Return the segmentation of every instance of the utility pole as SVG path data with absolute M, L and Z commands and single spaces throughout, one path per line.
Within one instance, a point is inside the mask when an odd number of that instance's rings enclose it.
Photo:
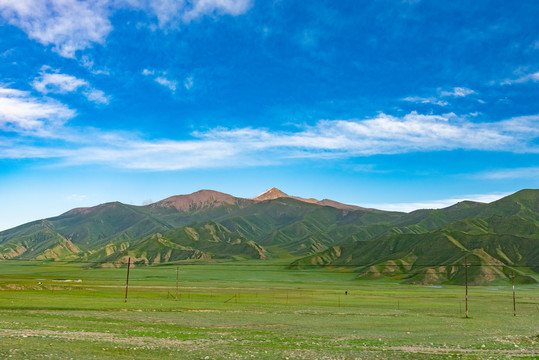
M 466 291 L 465 301 L 466 305 L 465 310 L 466 314 L 466 318 L 468 318 L 468 272 L 467 270 L 468 266 L 467 261 L 467 257 L 465 257 L 465 273 Z
M 513 297 L 513 304 L 514 316 L 516 316 L 516 306 L 515 293 L 515 289 L 514 278 L 515 280 L 514 272 L 512 272 L 511 279 L 512 277 L 512 281 Z
M 128 290 L 129 277 L 130 265 L 130 256 L 128 259 L 127 273 L 126 284 L 125 298 L 124 302 L 126 303 L 127 302 Z
M 178 286 L 179 276 L 179 265 L 176 270 L 176 302 L 178 299 L 178 294 L 179 290 Z

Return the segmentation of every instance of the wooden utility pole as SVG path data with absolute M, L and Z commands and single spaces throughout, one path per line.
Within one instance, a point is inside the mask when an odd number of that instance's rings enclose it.
M 466 292 L 465 299 L 466 305 L 465 310 L 466 314 L 466 318 L 468 318 L 468 272 L 467 270 L 468 266 L 467 261 L 467 257 L 465 257 L 465 274 Z
M 178 300 L 178 296 L 179 288 L 178 284 L 179 278 L 179 267 L 177 267 L 176 272 L 176 301 Z
M 127 302 L 128 290 L 129 277 L 130 265 L 130 256 L 128 259 L 127 273 L 126 284 L 125 298 L 124 302 L 126 303 Z
M 515 289 L 514 278 L 515 280 L 514 272 L 512 272 L 511 279 L 512 277 L 512 281 L 513 297 L 513 304 L 514 316 L 516 316 L 516 304 L 515 293 Z

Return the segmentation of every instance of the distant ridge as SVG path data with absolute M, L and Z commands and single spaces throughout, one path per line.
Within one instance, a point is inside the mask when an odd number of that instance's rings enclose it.
M 85 262 L 93 266 L 121 266 L 131 258 L 137 264 L 154 264 L 191 260 L 289 259 L 291 268 L 326 266 L 334 269 L 345 268 L 356 273 L 359 278 L 387 277 L 400 282 L 428 284 L 437 283 L 462 284 L 464 280 L 463 266 L 465 258 L 473 266 L 468 274 L 470 283 L 477 285 L 508 281 L 513 273 L 519 283 L 539 283 L 539 189 L 523 190 L 488 204 L 466 201 L 441 209 L 424 209 L 407 213 L 365 209 L 328 200 L 305 199 L 289 195 L 278 189 L 272 188 L 251 200 L 211 190 L 202 190 L 186 195 L 172 196 L 152 204 L 140 206 L 111 202 L 91 207 L 74 209 L 56 217 L 35 221 L 0 232 L 0 260 L 65 260 Z
M 332 200 L 326 199 L 320 201 L 316 199 L 312 198 L 307 199 L 295 196 L 291 196 L 276 188 L 272 187 L 256 197 L 253 198 L 253 200 L 258 201 L 263 201 L 272 200 L 280 198 L 290 198 L 298 200 L 303 202 L 325 206 L 330 206 L 338 209 L 345 210 L 367 210 L 367 209 L 357 206 L 345 204 L 340 203 Z

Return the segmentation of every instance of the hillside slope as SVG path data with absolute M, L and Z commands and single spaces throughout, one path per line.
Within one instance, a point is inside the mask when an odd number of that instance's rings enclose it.
M 416 283 L 462 283 L 464 279 L 464 259 L 468 258 L 470 266 L 469 276 L 472 284 L 481 284 L 492 281 L 505 280 L 514 272 L 519 282 L 536 282 L 539 269 L 539 192 L 535 190 L 524 190 L 489 204 L 461 203 L 446 209 L 430 211 L 422 210 L 405 215 L 399 226 L 391 229 L 394 234 L 384 236 L 368 242 L 354 242 L 333 247 L 322 252 L 295 261 L 292 267 L 319 266 L 338 266 L 350 268 L 357 272 L 359 277 L 373 277 L 388 276 L 398 280 Z M 436 223 L 444 225 L 436 229 Z M 424 231 L 431 228 L 437 230 Z M 415 217 L 415 222 L 410 220 Z
M 305 199 L 289 196 L 277 189 L 271 189 L 255 199 L 245 199 L 210 190 L 203 190 L 187 195 L 174 196 L 146 206 L 135 206 L 114 202 L 87 208 L 74 209 L 56 217 L 32 222 L 0 233 L 0 260 L 17 259 L 40 259 L 86 261 L 97 264 L 120 264 L 132 256 L 138 263 L 151 264 L 191 259 L 257 259 L 278 258 L 295 260 L 293 268 L 308 266 L 340 266 L 358 272 L 359 277 L 389 276 L 401 281 L 427 283 L 458 283 L 462 281 L 462 265 L 465 257 L 474 263 L 471 278 L 477 283 L 507 279 L 510 272 L 517 272 L 520 281 L 535 281 L 539 261 L 537 253 L 539 237 L 539 190 L 523 190 L 489 204 L 466 201 L 438 210 L 420 210 L 409 213 L 391 212 L 361 208 L 325 200 Z

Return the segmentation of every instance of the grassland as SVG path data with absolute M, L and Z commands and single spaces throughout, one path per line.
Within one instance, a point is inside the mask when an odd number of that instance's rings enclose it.
M 186 264 L 131 268 L 128 298 L 124 303 L 126 269 L 85 269 L 82 264 L 0 261 L 0 358 L 5 359 L 108 359 L 180 358 L 185 359 L 294 359 L 298 358 L 319 359 L 480 359 L 539 358 L 539 287 L 535 285 L 517 285 L 517 317 L 513 316 L 512 291 L 510 283 L 500 283 L 486 287 L 471 287 L 469 291 L 470 318 L 465 319 L 464 288 L 459 286 L 431 287 L 398 284 L 385 281 L 357 281 L 353 273 L 324 269 L 291 271 L 277 262 L 237 262 L 214 264 Z M 179 280 L 176 288 L 176 269 Z

